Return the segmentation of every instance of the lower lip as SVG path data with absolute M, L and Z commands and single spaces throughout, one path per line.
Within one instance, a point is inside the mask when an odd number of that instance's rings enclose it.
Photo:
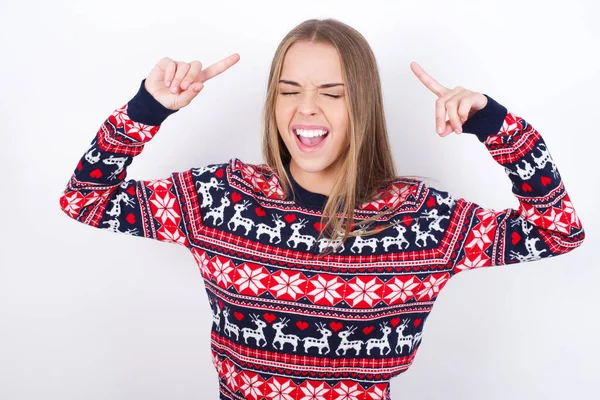
M 331 132 L 330 131 L 327 135 L 321 142 L 314 146 L 308 146 L 302 143 L 300 140 L 298 135 L 292 131 L 292 134 L 295 138 L 296 143 L 299 149 L 304 152 L 313 152 L 318 151 L 323 147 L 325 143 L 328 139 L 331 134 Z

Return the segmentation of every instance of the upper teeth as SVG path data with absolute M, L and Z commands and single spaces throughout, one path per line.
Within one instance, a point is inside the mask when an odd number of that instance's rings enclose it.
M 324 130 L 314 130 L 296 129 L 296 134 L 306 137 L 310 137 L 321 136 L 325 135 L 328 131 Z

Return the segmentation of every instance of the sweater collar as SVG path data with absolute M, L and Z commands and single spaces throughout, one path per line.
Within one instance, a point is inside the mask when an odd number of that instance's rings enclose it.
M 328 198 L 328 196 L 318 193 L 312 192 L 302 187 L 293 177 L 290 170 L 290 161 L 284 164 L 285 169 L 289 177 L 294 191 L 296 195 L 296 203 L 300 204 L 306 207 L 312 208 L 316 208 L 322 210 Z M 289 199 L 292 199 L 291 194 Z

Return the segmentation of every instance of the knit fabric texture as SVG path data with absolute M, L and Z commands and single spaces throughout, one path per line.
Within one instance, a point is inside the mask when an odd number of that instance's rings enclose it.
M 390 399 L 390 379 L 409 369 L 421 344 L 425 322 L 441 290 L 456 273 L 477 268 L 528 262 L 567 253 L 582 244 L 585 232 L 550 153 L 538 131 L 520 116 L 515 115 L 486 94 L 489 103 L 463 124 L 463 132 L 474 135 L 508 175 L 519 208 L 489 209 L 430 186 L 419 180 L 400 177 L 382 188 L 375 197 L 355 208 L 356 222 L 385 210 L 389 211 L 377 221 L 377 226 L 394 222 L 393 226 L 371 236 L 348 238 L 343 244 L 335 239 L 317 237 L 322 226 L 320 220 L 327 196 L 304 189 L 291 176 L 288 162 L 285 167 L 297 197 L 285 196 L 277 172 L 265 164 L 250 164 L 236 158 L 172 173 L 163 179 L 145 180 L 126 179 L 127 167 L 159 131 L 161 123 L 175 111 L 163 107 L 145 89 L 143 80 L 136 96 L 106 118 L 77 165 L 60 198 L 61 210 L 76 221 L 109 231 L 178 244 L 189 250 L 197 263 L 212 311 L 211 350 L 222 399 L 331 400 Z M 337 250 L 319 259 L 318 254 L 329 246 Z

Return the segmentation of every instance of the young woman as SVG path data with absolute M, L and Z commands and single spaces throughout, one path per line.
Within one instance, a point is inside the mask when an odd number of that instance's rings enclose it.
M 464 270 L 531 261 L 566 253 L 581 245 L 585 233 L 558 171 L 539 132 L 523 118 L 512 113 L 489 96 L 460 87 L 448 90 L 412 62 L 411 69 L 425 86 L 435 94 L 436 125 L 440 136 L 463 132 L 475 135 L 509 176 L 519 209 L 491 210 L 429 186 L 420 180 L 396 175 L 386 130 L 378 69 L 372 51 L 361 34 L 337 20 L 306 20 L 287 34 L 277 49 L 271 67 L 265 104 L 262 148 L 265 164 L 252 165 L 236 158 L 171 174 L 168 178 L 145 181 L 126 179 L 126 168 L 158 132 L 162 121 L 195 99 L 205 83 L 240 60 L 236 53 L 203 70 L 201 62 L 176 62 L 166 57 L 159 61 L 131 100 L 113 112 L 101 126 L 76 168 L 59 202 L 69 217 L 93 227 L 180 244 L 191 251 L 200 269 L 213 313 L 211 347 L 222 399 L 389 399 L 389 380 L 410 368 L 419 347 L 424 324 L 441 289 L 453 275 Z

